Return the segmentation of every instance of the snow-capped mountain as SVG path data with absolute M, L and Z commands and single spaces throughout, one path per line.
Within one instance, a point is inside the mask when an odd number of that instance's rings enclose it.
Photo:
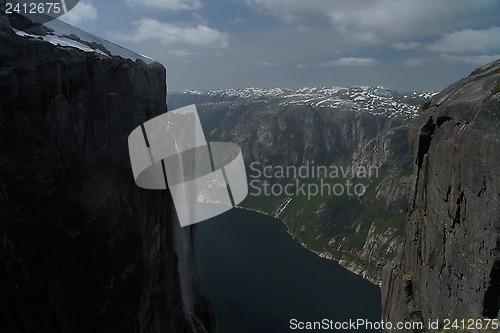
M 436 94 L 436 92 L 424 91 L 415 91 L 402 93 L 390 90 L 383 87 L 359 86 L 355 87 L 325 87 L 319 88 L 307 87 L 294 90 L 279 88 L 266 89 L 260 88 L 230 89 L 221 90 L 203 91 L 188 90 L 170 94 L 170 101 L 177 105 L 182 101 L 193 103 L 234 102 L 251 102 L 262 101 L 268 103 L 276 103 L 281 106 L 294 105 L 306 105 L 318 109 L 344 109 L 384 115 L 390 118 L 411 118 L 415 116 L 420 105 L 426 100 Z

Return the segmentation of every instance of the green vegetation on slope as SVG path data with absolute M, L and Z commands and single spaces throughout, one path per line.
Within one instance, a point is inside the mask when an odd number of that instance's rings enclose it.
M 388 241 L 404 235 L 405 213 L 397 214 L 390 211 L 382 200 L 377 200 L 375 196 L 375 189 L 388 174 L 382 173 L 380 178 L 365 180 L 358 179 L 354 183 L 364 183 L 368 190 L 362 197 L 344 195 L 340 196 L 330 195 L 319 195 L 308 198 L 302 195 L 294 196 L 284 210 L 279 214 L 278 218 L 284 221 L 290 233 L 308 248 L 318 253 L 322 253 L 338 260 L 343 259 L 358 266 L 367 272 L 369 276 L 375 277 L 379 275 L 381 267 L 376 264 L 360 259 L 372 226 L 372 237 L 386 233 Z M 284 195 L 277 197 L 260 195 L 256 196 L 249 195 L 241 205 L 246 208 L 258 210 L 274 217 L 280 207 L 288 198 Z M 395 253 L 390 251 L 388 243 L 381 243 L 378 255 L 388 261 L 394 257 Z M 332 186 L 336 184 L 343 184 L 344 180 L 336 179 L 323 179 L 322 181 Z M 305 183 L 320 185 L 320 179 L 315 179 Z M 396 204 L 406 207 L 406 203 L 403 199 Z M 408 177 L 407 173 L 401 173 L 398 177 Z

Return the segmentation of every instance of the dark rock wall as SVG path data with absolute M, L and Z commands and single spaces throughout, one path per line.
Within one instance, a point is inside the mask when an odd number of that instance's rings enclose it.
M 178 257 L 195 263 L 192 247 L 192 229 L 176 230 L 184 236 L 173 238 L 176 220 L 171 199 L 166 191 L 146 191 L 135 186 L 128 157 L 127 136 L 136 126 L 165 111 L 165 69 L 159 64 L 151 65 L 115 57 L 101 57 L 71 48 L 57 47 L 46 42 L 19 37 L 11 30 L 7 16 L 0 16 L 0 331 L 4 333 L 17 332 L 162 332 L 211 332 L 214 324 L 207 301 L 199 295 L 195 271 L 184 277 L 178 274 Z M 181 283 L 192 287 L 188 296 L 181 292 Z M 192 248 L 188 253 L 175 253 L 178 248 Z M 188 242 L 181 246 L 174 242 Z
M 212 107 L 221 109 L 228 108 L 220 124 L 212 133 L 213 139 L 226 140 L 238 143 L 248 161 L 255 161 L 265 164 L 270 161 L 275 165 L 304 165 L 306 161 L 320 165 L 331 163 L 338 165 L 349 165 L 358 164 L 379 166 L 383 165 L 391 171 L 411 170 L 411 161 L 406 141 L 407 131 L 404 121 L 391 119 L 362 112 L 340 109 L 317 109 L 310 106 L 283 106 L 271 103 L 255 102 L 256 103 L 233 104 L 229 107 L 216 104 Z M 210 105 L 200 105 L 201 114 L 212 111 Z
M 468 77 L 447 88 L 424 106 L 420 116 L 413 124 L 409 134 L 415 165 L 404 248 L 396 262 L 386 267 L 383 280 L 383 297 L 384 319 L 394 322 L 408 320 L 464 319 L 485 317 L 498 318 L 500 294 L 500 136 L 500 60 L 476 70 Z

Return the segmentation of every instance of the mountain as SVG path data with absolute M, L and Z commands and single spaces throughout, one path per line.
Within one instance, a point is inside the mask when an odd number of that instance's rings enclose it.
M 365 112 L 376 115 L 382 115 L 390 118 L 407 119 L 415 116 L 420 105 L 427 99 L 435 94 L 435 92 L 423 91 L 419 92 L 415 91 L 402 93 L 390 90 L 383 87 L 357 86 L 359 87 L 325 87 L 319 88 L 307 87 L 294 90 L 279 88 L 266 89 L 262 88 L 231 89 L 207 91 L 199 91 L 187 90 L 170 94 L 168 104 L 175 108 L 180 105 L 222 102 L 251 102 L 260 101 L 271 102 L 280 105 L 310 106 L 323 109 L 341 109 L 359 112 Z
M 250 194 L 242 204 L 244 208 L 254 209 L 279 218 L 288 226 L 289 233 L 304 246 L 322 256 L 339 261 L 343 265 L 375 283 L 380 283 L 382 267 L 392 260 L 403 240 L 404 227 L 411 176 L 411 157 L 407 140 L 409 122 L 417 112 L 418 106 L 434 93 L 428 92 L 399 93 L 380 87 L 353 87 L 349 88 L 304 88 L 293 91 L 284 89 L 234 89 L 203 92 L 188 91 L 168 94 L 168 104 L 171 109 L 196 102 L 205 129 L 213 141 L 228 141 L 236 143 L 241 147 L 245 159 L 250 186 Z M 284 168 L 298 168 L 307 166 L 311 168 L 325 167 L 351 171 L 337 177 L 307 177 L 303 179 L 290 175 L 283 177 L 273 174 L 272 180 L 255 177 L 264 170 Z M 308 187 L 320 186 L 329 187 L 333 191 L 310 197 L 298 193 L 296 180 Z M 281 186 L 295 189 L 294 194 L 276 193 L 264 194 L 265 181 L 269 181 L 269 188 Z M 348 195 L 346 185 L 347 181 L 367 189 L 362 195 Z M 377 173 L 365 178 L 351 173 L 352 169 L 374 167 Z M 346 193 L 339 193 L 343 185 Z
M 0 332 L 24 332 L 215 332 L 215 322 L 208 301 L 200 294 L 193 245 L 194 228 L 180 228 L 168 192 L 142 190 L 135 185 L 128 155 L 127 139 L 130 132 L 145 121 L 165 111 L 166 85 L 165 68 L 158 63 L 61 22 L 54 21 L 44 26 L 32 22 L 20 15 L 5 16 L 2 8 L 0 17 Z
M 482 318 L 499 318 L 500 298 L 500 192 L 500 153 L 499 120 L 500 60 L 476 70 L 469 76 L 438 93 L 424 92 L 397 93 L 378 87 L 278 89 L 233 89 L 204 92 L 188 91 L 168 95 L 169 106 L 176 107 L 197 102 L 204 127 L 210 132 L 212 140 L 232 141 L 239 144 L 243 151 L 247 165 L 257 161 L 261 170 L 267 167 L 286 166 L 300 167 L 313 160 L 316 165 L 370 165 L 380 167 L 381 173 L 374 179 L 360 179 L 367 187 L 367 192 L 358 198 L 345 196 L 315 196 L 311 198 L 283 195 L 249 196 L 242 206 L 276 216 L 285 222 L 291 235 L 306 247 L 323 256 L 337 260 L 348 268 L 381 285 L 383 296 L 383 321 L 388 322 L 420 322 L 426 325 L 439 319 L 440 327 L 429 331 L 442 330 L 446 319 L 475 320 Z M 287 184 L 290 179 L 274 179 L 269 180 L 274 184 Z M 317 179 L 304 181 L 307 185 L 317 183 Z M 250 166 L 246 171 L 250 177 L 254 171 Z M 356 177 L 347 177 L 356 182 Z
M 425 323 L 439 321 L 442 327 L 446 319 L 465 319 L 467 326 L 473 320 L 484 318 L 499 318 L 500 296 L 500 160 L 500 59 L 476 70 L 469 76 L 445 89 L 426 103 L 410 128 L 410 138 L 413 160 L 413 174 L 404 246 L 393 264 L 385 267 L 383 281 L 383 319 L 391 322 L 412 321 Z M 470 327 L 475 331 L 480 328 L 475 324 Z

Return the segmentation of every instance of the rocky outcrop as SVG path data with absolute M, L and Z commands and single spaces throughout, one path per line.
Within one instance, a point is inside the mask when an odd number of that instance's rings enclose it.
M 404 247 L 396 261 L 385 268 L 383 283 L 383 319 L 390 322 L 407 321 L 430 321 L 449 319 L 499 318 L 500 296 L 500 179 L 500 60 L 476 70 L 469 76 L 448 87 L 423 106 L 420 115 L 412 125 L 410 132 L 410 139 L 414 162 L 414 172 Z
M 169 193 L 143 190 L 134 185 L 128 154 L 127 137 L 136 126 L 165 111 L 165 69 L 158 63 L 152 64 L 66 47 L 55 46 L 42 40 L 21 37 L 14 33 L 6 16 L 0 16 L 0 332 L 148 332 L 214 332 L 214 322 L 208 302 L 199 294 L 193 247 L 193 228 L 179 229 Z

